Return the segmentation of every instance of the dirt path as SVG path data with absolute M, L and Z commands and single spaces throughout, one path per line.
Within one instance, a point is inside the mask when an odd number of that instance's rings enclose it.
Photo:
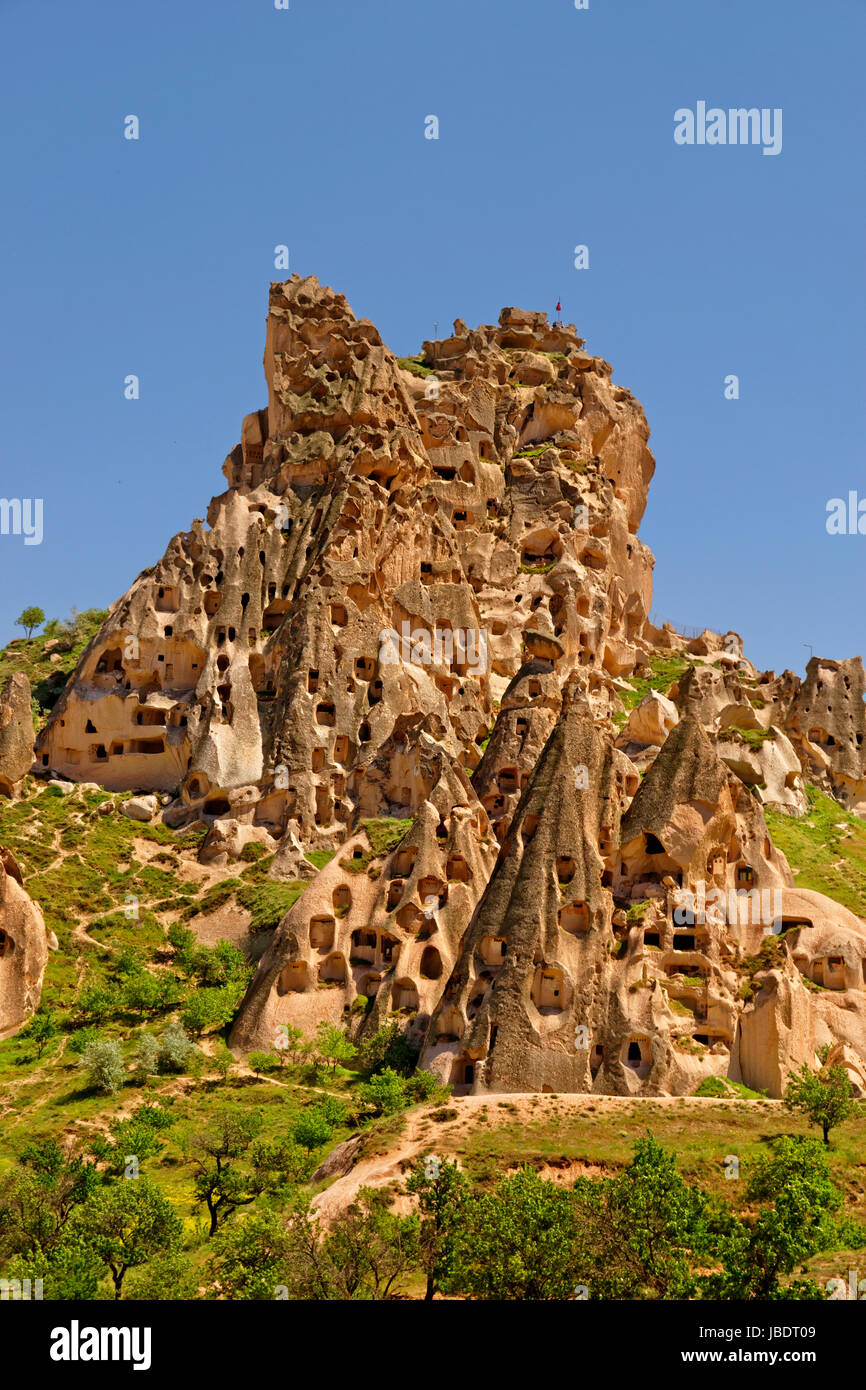
M 453 1120 L 438 1123 L 430 1117 L 441 1106 L 425 1106 L 408 1112 L 405 1129 L 388 1152 L 360 1160 L 344 1175 L 315 1197 L 312 1205 L 327 1225 L 356 1197 L 361 1186 L 377 1188 L 402 1181 L 405 1165 L 413 1163 L 421 1153 L 453 1154 L 463 1145 L 470 1133 L 493 1115 L 508 1123 L 536 1121 L 557 1110 L 575 1112 L 601 1108 L 613 1117 L 638 1105 L 699 1109 L 705 1116 L 709 1107 L 739 1105 L 780 1106 L 780 1101 L 739 1101 L 733 1098 L 661 1097 L 656 1098 L 563 1094 L 516 1093 L 505 1095 L 480 1095 L 452 1098 L 445 1105 L 458 1113 Z M 408 1198 L 397 1199 L 395 1211 L 409 1211 L 413 1205 Z

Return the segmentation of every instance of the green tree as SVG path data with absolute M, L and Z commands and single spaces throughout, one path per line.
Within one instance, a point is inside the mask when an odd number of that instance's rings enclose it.
M 333 1130 L 332 1124 L 320 1106 L 314 1105 L 303 1111 L 296 1117 L 293 1127 L 293 1137 L 298 1144 L 309 1150 L 322 1146 L 330 1140 Z
M 247 1060 L 250 1067 L 256 1076 L 272 1073 L 279 1068 L 279 1058 L 272 1052 L 254 1051 L 249 1054 Z
M 418 1052 L 408 1041 L 405 1032 L 395 1019 L 361 1041 L 359 1048 L 359 1060 L 362 1068 L 369 1076 L 388 1067 L 406 1077 L 412 1072 L 417 1062 Z
M 293 1299 L 305 1297 L 304 1291 L 298 1282 L 298 1243 L 287 1223 L 273 1211 L 247 1213 L 231 1226 L 221 1229 L 214 1238 L 213 1253 L 208 1262 L 209 1274 L 215 1282 L 221 1296 L 230 1300 L 274 1300 L 283 1289 Z
M 309 1180 L 315 1166 L 315 1161 L 310 1151 L 296 1141 L 294 1137 L 284 1137 L 266 1141 L 258 1138 L 250 1148 L 249 1159 L 261 1190 L 283 1197 L 294 1195 L 294 1189 L 300 1184 Z
M 336 1070 L 337 1065 L 344 1065 L 353 1059 L 357 1052 L 355 1045 L 348 1039 L 343 1030 L 332 1024 L 322 1021 L 318 1026 L 315 1037 L 316 1048 L 320 1057 L 331 1065 L 332 1071 Z
M 116 1300 L 121 1298 L 123 1282 L 127 1271 L 175 1249 L 180 1242 L 182 1223 L 160 1188 L 145 1177 L 136 1180 L 120 1181 L 98 1188 L 90 1200 L 75 1212 L 74 1221 L 84 1241 L 107 1267 L 111 1275 Z
M 238 983 L 217 987 L 199 987 L 188 997 L 181 1015 L 183 1025 L 193 1036 L 199 1036 L 208 1031 L 221 1029 L 234 1017 L 244 987 Z
M 417 1196 L 421 1219 L 419 1235 L 420 1261 L 426 1275 L 425 1301 L 431 1301 L 438 1291 L 449 1291 L 455 1264 L 460 1229 L 471 1189 L 468 1181 L 455 1162 L 432 1156 L 417 1163 L 406 1184 L 409 1193 Z
M 132 1157 L 140 1163 L 162 1152 L 166 1142 L 158 1136 L 176 1122 L 176 1117 L 159 1104 L 142 1104 L 137 1107 L 128 1118 L 115 1118 L 109 1126 L 109 1138 L 99 1137 L 93 1142 L 93 1152 L 98 1159 L 106 1164 L 108 1172 L 115 1176 L 123 1176 Z
M 316 1298 L 384 1301 L 393 1298 L 399 1293 L 403 1280 L 417 1268 L 419 1256 L 419 1220 L 417 1214 L 402 1218 L 389 1210 L 389 1196 L 382 1191 L 362 1187 L 355 1201 L 340 1214 L 316 1249 L 310 1276 L 311 1296 Z
M 420 1102 L 429 1101 L 439 1095 L 446 1097 L 451 1094 L 451 1086 L 443 1087 L 435 1074 L 427 1070 L 419 1069 L 408 1078 L 406 1083 L 408 1096 L 414 1102 Z
M 78 1065 L 87 1071 L 88 1086 L 107 1095 L 114 1095 L 123 1085 L 126 1079 L 126 1071 L 120 1044 L 114 1040 L 95 1040 L 88 1043 L 79 1059 Z
M 829 1146 L 829 1136 L 831 1129 L 842 1123 L 857 1112 L 854 1089 L 845 1069 L 837 1064 L 829 1067 L 825 1065 L 815 1072 L 805 1063 L 798 1073 L 791 1075 L 784 1096 L 784 1105 L 788 1110 L 803 1113 L 813 1125 L 821 1126 L 824 1144 Z
M 177 1249 L 173 1249 L 158 1258 L 130 1271 L 125 1287 L 124 1301 L 190 1301 L 198 1299 L 201 1280 L 189 1257 Z
M 7 1256 L 15 1254 L 31 1255 L 39 1251 L 47 1256 L 59 1245 L 73 1210 L 87 1200 L 100 1181 L 96 1167 L 81 1154 L 68 1152 L 55 1138 L 32 1143 L 22 1151 L 20 1166 L 6 1177 L 0 1186 L 0 1254 Z
M 274 1046 L 279 1054 L 281 1065 L 286 1058 L 291 1057 L 293 1062 L 303 1042 L 303 1034 L 301 1029 L 292 1025 L 281 1025 L 277 1030 L 274 1040 Z
M 578 1181 L 575 1186 L 583 1245 L 581 1282 L 588 1284 L 595 1298 L 686 1299 L 695 1295 L 698 1285 L 694 1270 L 708 1246 L 709 1197 L 700 1186 L 687 1182 L 677 1170 L 675 1154 L 666 1153 L 652 1136 L 636 1141 L 632 1160 L 620 1175 L 600 1182 Z
M 142 1033 L 138 1040 L 133 1059 L 134 1072 L 136 1080 L 142 1084 L 159 1072 L 160 1045 L 156 1037 L 148 1033 Z
M 29 640 L 34 629 L 42 625 L 45 621 L 45 615 L 43 611 L 40 607 L 34 605 L 26 607 L 15 621 L 15 625 L 20 626 L 26 630 L 27 639 Z
M 227 1084 L 236 1065 L 236 1061 L 230 1049 L 220 1040 L 214 1048 L 213 1063 L 223 1084 Z
M 75 1010 L 79 1016 L 97 1022 L 102 1021 L 114 1013 L 120 1002 L 119 991 L 113 986 L 108 986 L 100 984 L 85 986 L 75 1002 Z
M 813 1281 L 797 1282 L 785 1288 L 779 1280 L 819 1251 L 834 1248 L 838 1238 L 835 1214 L 842 1205 L 842 1195 L 832 1182 L 823 1145 L 816 1139 L 781 1135 L 772 1142 L 772 1154 L 759 1159 L 747 1183 L 745 1196 L 748 1206 L 758 1208 L 757 1213 L 735 1221 L 719 1246 L 725 1273 L 707 1279 L 707 1293 L 712 1297 L 740 1299 L 773 1299 L 793 1297 L 821 1297 Z
M 127 975 L 120 990 L 120 1002 L 123 1008 L 141 1016 L 152 1013 L 167 1006 L 176 995 L 176 983 L 164 976 L 157 976 L 142 968 L 138 968 Z
M 89 1025 L 75 1029 L 69 1038 L 67 1046 L 70 1053 L 79 1056 L 83 1053 L 90 1042 L 99 1039 L 100 1035 L 99 1031 L 96 1027 Z
M 43 1279 L 43 1299 L 54 1301 L 85 1301 L 97 1299 L 99 1286 L 104 1274 L 104 1267 L 91 1249 L 78 1238 L 69 1233 L 63 1233 L 57 1243 L 48 1250 L 37 1250 L 26 1255 L 18 1255 L 4 1267 L 4 1277 L 11 1279 Z
M 407 1105 L 407 1092 L 406 1081 L 389 1067 L 372 1075 L 369 1081 L 360 1086 L 359 1094 L 365 1102 L 374 1106 L 378 1114 L 393 1113 Z
M 185 963 L 190 957 L 196 946 L 196 938 L 192 930 L 179 923 L 174 923 L 169 928 L 167 934 L 169 942 L 175 950 L 177 962 L 182 969 L 187 971 L 188 967 Z
M 39 1009 L 32 1017 L 25 1028 L 21 1030 L 20 1037 L 34 1043 L 38 1060 L 40 1060 L 48 1046 L 53 1043 L 60 1033 L 60 1029 L 55 1016 L 52 1012 L 46 1009 Z
M 500 1180 L 492 1191 L 473 1194 L 473 1199 L 466 1204 L 453 1257 L 452 1288 L 473 1298 L 485 1300 L 549 1300 L 570 1298 L 575 1282 L 575 1204 L 572 1194 L 539 1177 L 527 1167 L 518 1173 Z
M 248 1151 L 261 1126 L 260 1117 L 254 1113 L 224 1111 L 214 1117 L 202 1132 L 193 1135 L 188 1145 L 195 1170 L 195 1192 L 198 1203 L 206 1207 L 210 1220 L 209 1236 L 213 1236 L 238 1208 L 253 1203 L 267 1185 L 267 1176 L 261 1169 L 251 1170 Z
M 163 1073 L 179 1073 L 185 1071 L 198 1054 L 198 1049 L 192 1042 L 181 1023 L 175 1021 L 170 1024 L 159 1037 L 159 1071 Z

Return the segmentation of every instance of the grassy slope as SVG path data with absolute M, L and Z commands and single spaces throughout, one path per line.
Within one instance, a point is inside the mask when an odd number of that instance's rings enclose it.
M 145 825 L 125 818 L 114 808 L 119 800 L 103 792 L 87 792 L 78 787 L 66 794 L 30 779 L 20 800 L 0 803 L 0 843 L 12 851 L 20 865 L 29 894 L 42 906 L 47 926 L 56 933 L 60 949 L 50 955 L 44 983 L 43 1004 L 66 1015 L 83 985 L 103 983 L 116 953 L 129 947 L 149 966 L 165 941 L 165 931 L 174 921 L 189 921 L 195 929 L 197 918 L 228 904 L 253 915 L 252 930 L 272 928 L 303 890 L 303 883 L 278 883 L 266 878 L 270 855 L 233 870 L 231 885 L 220 881 L 219 871 L 204 872 L 195 860 L 204 830 L 172 832 L 161 824 Z M 129 920 L 123 911 L 130 897 L 137 899 L 139 920 Z M 97 808 L 106 802 L 113 807 L 109 815 L 100 814 Z M 80 929 L 100 943 L 101 950 L 82 935 Z
M 22 672 L 30 682 L 33 698 L 34 719 L 37 729 L 41 728 L 84 650 L 101 625 L 106 615 L 105 611 L 92 609 L 60 624 L 56 619 L 47 625 L 47 631 L 29 638 L 23 637 L 11 639 L 0 653 L 0 689 L 11 674 Z
M 645 676 L 631 676 L 628 683 L 633 689 L 619 692 L 622 703 L 629 711 L 637 706 L 651 689 L 665 695 L 675 682 L 679 680 L 689 667 L 698 663 L 691 659 L 679 656 L 655 656 L 648 662 L 649 674 Z
M 811 812 L 803 819 L 797 820 L 771 810 L 765 812 L 772 839 L 788 858 L 798 887 L 826 894 L 861 917 L 866 917 L 866 822 L 846 812 L 839 804 L 812 787 L 807 786 Z

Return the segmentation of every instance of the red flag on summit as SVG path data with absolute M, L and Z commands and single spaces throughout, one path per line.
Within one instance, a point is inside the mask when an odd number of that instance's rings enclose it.
M 562 306 L 560 301 L 558 301 L 556 305 L 556 312 L 560 312 L 562 310 Z

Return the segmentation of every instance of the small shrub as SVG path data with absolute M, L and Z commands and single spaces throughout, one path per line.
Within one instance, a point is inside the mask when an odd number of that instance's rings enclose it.
M 180 1022 L 172 1022 L 159 1037 L 159 1072 L 164 1073 L 179 1073 L 185 1071 L 193 1059 L 199 1051 Z
M 88 1086 L 106 1095 L 115 1095 L 124 1083 L 126 1075 L 122 1052 L 118 1041 L 93 1039 L 86 1046 L 77 1064 L 87 1071 Z

